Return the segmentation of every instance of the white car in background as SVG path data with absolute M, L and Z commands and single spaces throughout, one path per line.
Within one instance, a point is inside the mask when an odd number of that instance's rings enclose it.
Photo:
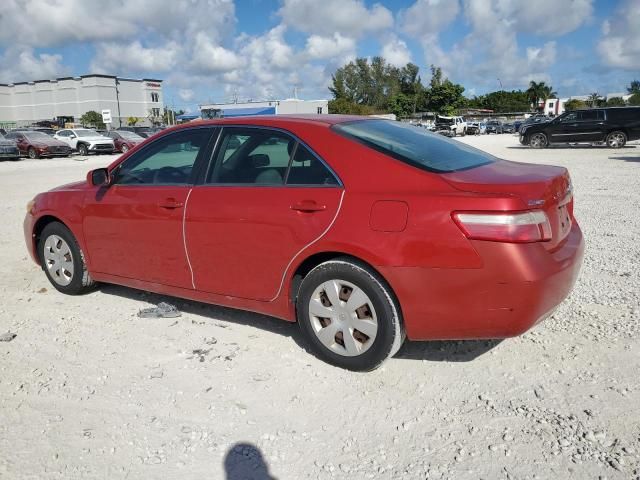
M 115 147 L 113 139 L 102 135 L 92 129 L 78 128 L 76 129 L 67 129 L 59 130 L 54 136 L 54 138 L 63 142 L 70 146 L 72 149 L 77 150 L 80 154 L 85 156 L 91 153 L 106 153 L 110 154 L 115 151 Z

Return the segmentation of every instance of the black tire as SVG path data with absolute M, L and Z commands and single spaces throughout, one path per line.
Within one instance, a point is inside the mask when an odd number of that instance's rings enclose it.
M 87 156 L 89 154 L 87 145 L 85 144 L 79 144 L 77 147 L 79 154 L 83 156 Z
M 121 147 L 121 152 L 123 153 L 127 153 L 129 149 L 129 147 L 125 144 L 124 143 Z
M 341 257 L 323 263 L 311 270 L 303 280 L 296 301 L 298 323 L 312 349 L 317 356 L 333 365 L 353 371 L 370 371 L 375 369 L 399 350 L 405 338 L 401 312 L 394 294 L 383 278 L 364 264 L 348 257 Z M 315 332 L 311 322 L 309 308 L 313 293 L 324 283 L 333 280 L 346 281 L 361 289 L 366 295 L 376 313 L 377 321 L 377 333 L 369 348 L 356 356 L 346 356 L 336 353 L 321 342 Z
M 622 131 L 612 131 L 607 135 L 606 139 L 606 143 L 609 148 L 613 148 L 615 149 L 624 147 L 627 141 L 627 135 Z
M 37 152 L 34 147 L 29 147 L 27 154 L 30 159 L 36 159 L 39 157 Z
M 548 147 L 548 141 L 547 137 L 544 133 L 538 132 L 530 135 L 527 142 L 532 148 L 540 149 Z
M 37 248 L 42 267 L 47 277 L 54 288 L 63 293 L 71 295 L 77 295 L 85 293 L 93 289 L 95 283 L 91 278 L 87 270 L 84 256 L 74 236 L 66 226 L 58 222 L 52 222 L 45 226 L 39 237 Z M 70 282 L 66 285 L 61 285 L 54 277 L 47 266 L 47 262 L 45 258 L 45 251 L 47 239 L 55 235 L 65 241 L 69 248 L 74 269 Z

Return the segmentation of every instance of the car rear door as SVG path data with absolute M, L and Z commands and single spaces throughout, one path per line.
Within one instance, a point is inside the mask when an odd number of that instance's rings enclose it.
M 322 236 L 335 218 L 341 201 L 343 190 L 339 181 L 324 162 L 307 147 L 285 132 L 264 128 L 224 127 L 218 140 L 214 163 L 200 185 L 195 186 L 188 201 L 185 225 L 185 236 L 197 290 L 237 297 L 267 301 L 274 299 L 279 293 L 286 269 L 299 252 Z
M 604 111 L 597 109 L 591 109 L 589 110 L 582 110 L 577 112 L 578 116 L 578 124 L 576 130 L 576 136 L 578 136 L 582 139 L 577 141 L 603 141 L 605 136 L 604 117 Z
M 113 184 L 107 188 L 99 188 L 89 193 L 85 200 L 83 231 L 92 271 L 111 275 L 184 288 L 193 288 L 192 280 L 185 249 L 183 233 L 184 209 L 198 169 L 201 163 L 206 162 L 211 147 L 209 143 L 216 129 L 208 127 L 200 127 L 177 131 L 161 137 L 129 157 L 112 172 Z

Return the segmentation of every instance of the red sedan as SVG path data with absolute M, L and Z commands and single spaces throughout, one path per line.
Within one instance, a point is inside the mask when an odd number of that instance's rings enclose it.
M 404 340 L 499 338 L 519 335 L 549 315 L 569 293 L 578 275 L 583 255 L 583 237 L 574 216 L 571 182 L 566 168 L 509 162 L 457 142 L 399 122 L 358 117 L 317 115 L 222 119 L 188 124 L 165 131 L 122 156 L 108 168 L 90 171 L 86 180 L 40 194 L 29 204 L 24 226 L 28 248 L 55 288 L 70 295 L 85 292 L 96 282 L 105 282 L 257 312 L 299 323 L 316 354 L 335 365 L 354 370 L 370 370 L 397 352 Z
M 130 149 L 134 148 L 137 144 L 141 143 L 146 139 L 133 132 L 125 130 L 112 130 L 107 132 L 107 136 L 113 139 L 114 143 L 115 150 L 124 153 L 128 152 Z

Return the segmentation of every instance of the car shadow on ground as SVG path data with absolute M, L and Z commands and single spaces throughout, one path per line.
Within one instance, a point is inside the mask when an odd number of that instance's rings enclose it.
M 576 144 L 556 144 L 550 145 L 541 150 L 552 150 L 575 149 L 594 149 L 611 150 L 611 148 L 605 145 Z M 508 146 L 505 148 L 512 149 L 524 149 L 537 150 L 527 145 L 515 145 L 513 146 Z M 634 145 L 626 145 L 619 150 L 635 149 L 638 146 Z
M 613 156 L 608 158 L 615 160 L 622 160 L 627 162 L 640 163 L 640 156 Z
M 310 354 L 316 356 L 309 346 L 297 324 L 289 322 L 267 315 L 163 295 L 111 284 L 101 284 L 98 289 L 104 294 L 117 296 L 146 303 L 139 308 L 146 308 L 148 304 L 156 304 L 163 302 L 173 305 L 182 312 L 202 317 L 207 321 L 217 321 L 253 327 L 273 333 L 289 337 L 301 348 Z M 466 340 L 464 341 L 439 341 L 417 342 L 406 341 L 394 358 L 409 360 L 421 360 L 443 362 L 469 362 L 497 346 L 503 340 Z

